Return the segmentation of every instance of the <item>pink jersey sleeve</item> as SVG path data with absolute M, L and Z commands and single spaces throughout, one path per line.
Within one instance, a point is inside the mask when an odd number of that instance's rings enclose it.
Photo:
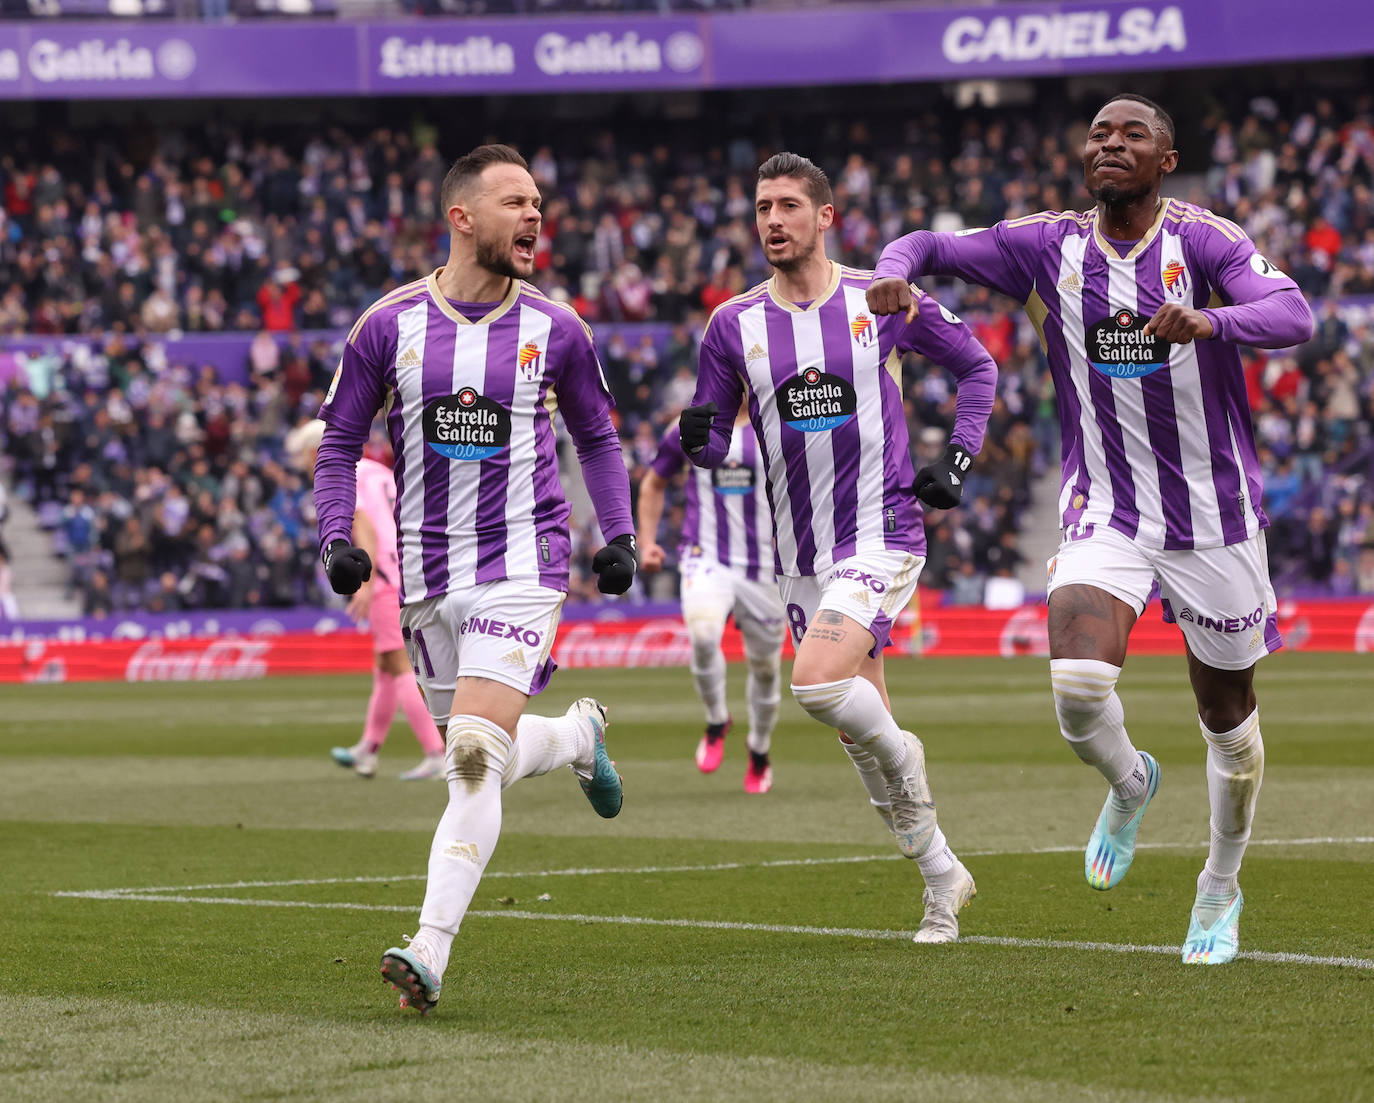
M 373 460 L 361 459 L 357 466 L 357 508 L 367 516 L 377 534 L 378 544 L 377 568 L 379 575 L 388 585 L 397 586 L 399 581 L 399 569 L 396 526 L 394 516 L 396 489 L 392 471 L 384 465 Z

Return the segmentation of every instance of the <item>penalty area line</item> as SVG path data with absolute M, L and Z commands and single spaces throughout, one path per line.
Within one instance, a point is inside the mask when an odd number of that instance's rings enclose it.
M 510 909 L 506 910 L 474 910 L 467 913 L 469 917 L 495 919 L 750 932 L 785 935 L 895 941 L 913 939 L 913 931 L 774 924 L 737 921 L 552 913 Z M 414 913 L 416 906 L 337 902 L 268 900 L 231 897 L 206 897 L 96 890 L 87 892 L 61 892 L 54 895 L 105 900 L 163 902 L 308 909 Z M 967 934 L 959 939 L 960 944 L 1013 948 L 1063 950 L 1079 952 L 1140 953 L 1179 956 L 1180 946 L 1024 938 Z M 1287 952 L 1241 951 L 1238 958 L 1268 963 L 1340 967 L 1374 971 L 1374 960 L 1347 956 L 1321 956 Z
M 577 867 L 525 871 L 515 870 L 485 871 L 482 880 L 551 877 L 674 874 L 820 866 L 909 860 L 896 853 L 711 863 L 700 864 L 629 867 Z M 100 898 L 146 894 L 181 893 L 229 889 L 360 884 L 424 881 L 428 875 L 420 874 L 220 882 L 169 886 L 145 886 L 84 891 L 58 891 L 52 895 Z M 1251 839 L 1249 847 L 1286 847 L 1365 845 L 1374 843 L 1374 836 L 1312 837 L 1292 839 Z M 961 852 L 964 858 L 1034 856 L 1082 852 L 1082 845 L 1072 844 L 1031 848 L 972 850 Z M 1137 850 L 1207 849 L 1208 842 L 1189 843 L 1146 842 L 1137 844 Z

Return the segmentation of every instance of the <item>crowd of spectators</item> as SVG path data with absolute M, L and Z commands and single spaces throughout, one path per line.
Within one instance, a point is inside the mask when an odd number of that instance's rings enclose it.
M 208 125 L 197 130 L 137 127 L 81 134 L 60 130 L 18 136 L 0 152 L 0 333 L 152 332 L 306 328 L 346 324 L 362 303 L 440 264 L 447 245 L 437 194 L 448 164 L 434 121 L 357 133 L 327 126 L 319 132 Z M 762 141 L 743 136 L 721 142 L 706 118 L 675 125 L 667 137 L 582 126 L 550 128 L 554 140 L 526 147 L 546 201 L 537 280 L 546 292 L 571 299 L 589 321 L 690 321 L 764 276 L 767 270 L 753 230 L 752 195 L 755 165 L 790 137 L 831 171 L 838 210 L 831 251 L 844 263 L 869 266 L 884 243 L 914 227 L 957 229 L 1086 202 L 1073 152 L 1081 143 L 1083 124 L 1019 109 L 961 114 L 929 107 L 895 126 L 887 119 L 802 118 Z M 1374 94 L 1286 109 L 1261 96 L 1234 113 L 1208 115 L 1193 140 L 1211 153 L 1180 186 L 1187 197 L 1233 217 L 1312 298 L 1374 294 Z
M 211 374 L 161 362 L 154 344 L 135 349 L 116 336 L 98 353 L 31 358 L 24 381 L 13 381 L 3 394 L 3 437 L 18 491 L 29 499 L 70 567 L 69 590 L 79 597 L 83 614 L 97 617 L 124 610 L 175 612 L 183 609 L 294 605 L 320 602 L 317 545 L 308 476 L 285 463 L 281 443 L 305 406 L 316 406 L 333 367 L 308 350 L 288 350 L 283 360 L 302 360 L 311 378 L 311 400 L 291 402 L 283 371 L 244 384 L 221 384 Z
M 4 399 L 5 447 L 24 473 L 22 492 L 60 507 L 59 541 L 85 587 L 99 574 L 94 606 L 169 601 L 221 604 L 310 600 L 319 596 L 300 476 L 280 465 L 280 435 L 315 403 L 333 354 L 321 346 L 255 359 L 251 387 L 223 383 L 190 366 L 158 364 L 156 339 L 133 351 L 139 338 L 179 332 L 317 330 L 346 326 L 366 302 L 441 263 L 447 245 L 437 198 L 447 163 L 436 127 L 419 122 L 406 129 L 281 131 L 224 126 L 31 135 L 0 152 L 0 334 L 104 334 L 106 352 L 55 364 L 43 395 L 12 384 Z M 830 252 L 845 263 L 869 266 L 884 242 L 920 225 L 950 230 L 1086 202 L 1072 150 L 1082 141 L 1081 111 L 942 111 L 931 105 L 894 121 L 841 113 L 762 126 L 722 142 L 706 117 L 645 134 L 632 128 L 556 127 L 526 149 L 546 199 L 535 281 L 597 326 L 632 479 L 643 473 L 662 431 L 693 392 L 696 342 L 708 311 L 767 275 L 752 224 L 752 181 L 756 163 L 793 137 L 831 172 L 838 212 Z M 1279 105 L 1265 95 L 1207 113 L 1192 142 L 1210 152 L 1176 190 L 1233 218 L 1322 306 L 1317 338 L 1290 354 L 1247 353 L 1247 373 L 1274 525 L 1271 556 L 1281 582 L 1338 592 L 1374 592 L 1374 486 L 1368 476 L 1374 411 L 1374 338 L 1360 296 L 1374 295 L 1374 96 L 1363 93 Z M 955 284 L 934 289 L 970 322 L 1001 368 L 989 441 L 962 510 L 930 517 L 932 552 L 925 579 L 959 601 L 976 601 L 987 578 L 1014 573 L 1022 556 L 1016 537 L 1035 476 L 1058 459 L 1052 391 L 1034 333 L 1015 305 L 982 289 Z M 913 356 L 903 367 L 906 403 L 917 449 L 938 454 L 951 419 L 954 392 L 945 373 Z M 618 323 L 672 322 L 666 344 Z M 157 514 L 173 483 L 173 539 Z M 595 597 L 584 574 L 573 581 L 578 596 Z

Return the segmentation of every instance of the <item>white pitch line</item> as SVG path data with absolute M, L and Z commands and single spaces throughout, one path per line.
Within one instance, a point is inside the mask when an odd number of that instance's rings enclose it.
M 526 871 L 486 871 L 482 879 L 620 875 L 646 875 L 834 865 L 907 860 L 901 854 L 881 854 L 773 860 L 757 862 L 728 862 L 694 865 L 627 867 L 580 867 Z M 227 889 L 354 884 L 376 884 L 426 880 L 426 873 L 389 876 L 375 876 L 245 881 L 106 889 L 100 898 L 129 894 L 178 893 Z M 1249 846 L 1365 845 L 1374 843 L 1374 836 L 1351 837 L 1313 837 L 1294 839 L 1251 839 Z M 966 858 L 1056 854 L 1081 852 L 1083 847 L 1077 844 L 1007 850 L 977 850 L 961 852 Z M 1137 850 L 1205 849 L 1209 843 L 1146 843 L 1137 844 Z M 56 896 L 88 896 L 88 892 L 55 892 Z
M 913 931 L 772 924 L 732 921 L 531 912 L 512 910 L 476 910 L 466 913 L 470 917 L 542 921 L 734 931 L 876 940 L 910 940 Z M 292 908 L 386 912 L 414 912 L 414 905 L 388 905 L 333 902 L 260 900 L 231 897 L 217 898 L 93 890 L 88 892 L 64 892 L 55 895 L 93 899 Z M 1111 943 L 973 935 L 961 937 L 960 943 L 1013 948 L 1054 949 L 1097 952 L 1180 955 L 1181 946 Z M 1241 951 L 1239 958 L 1271 963 L 1342 967 L 1374 971 L 1374 960 L 1345 956 L 1319 956 L 1287 952 Z
M 1181 947 L 1138 944 L 1121 944 L 1044 939 L 1030 939 L 994 936 L 973 935 L 960 938 L 959 942 L 1009 947 L 1084 950 L 1121 953 L 1136 952 L 1175 955 L 1181 954 Z M 1318 956 L 1286 952 L 1240 951 L 1237 957 L 1264 962 L 1336 966 L 1367 970 L 1374 969 L 1374 960 L 1343 956 Z
M 162 902 L 268 907 L 415 913 L 415 904 L 399 905 L 371 904 L 325 901 L 290 901 L 236 897 L 213 897 L 174 895 L 163 893 L 146 893 L 133 890 L 59 891 L 51 895 L 62 897 L 101 900 Z

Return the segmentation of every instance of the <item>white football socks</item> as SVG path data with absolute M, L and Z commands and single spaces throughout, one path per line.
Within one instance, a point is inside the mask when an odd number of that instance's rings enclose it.
M 1263 776 L 1264 748 L 1256 709 L 1237 727 L 1223 733 L 1214 733 L 1199 721 L 1201 731 L 1208 746 L 1206 765 L 1210 810 L 1210 846 L 1206 864 L 1198 882 L 1198 892 L 1213 895 L 1233 895 L 1237 887 L 1239 870 L 1250 837 L 1255 807 Z
M 431 848 L 419 931 L 410 944 L 441 977 L 447 965 L 451 946 L 499 837 L 502 816 L 501 783 L 511 750 L 510 735 L 489 720 L 471 715 L 455 715 L 447 726 L 449 802 L 437 826 Z
M 748 663 L 749 669 L 746 681 L 746 695 L 750 724 L 747 740 L 748 749 L 753 753 L 765 755 L 769 753 L 772 733 L 776 725 L 780 702 L 780 684 L 779 653 L 775 648 L 769 656 L 761 660 L 750 657 Z
M 1053 659 L 1050 664 L 1053 696 L 1061 733 L 1080 760 L 1097 768 L 1113 789 L 1112 819 L 1120 818 L 1120 822 L 1110 827 L 1114 832 L 1130 818 L 1146 790 L 1147 778 L 1142 760 L 1124 729 L 1124 710 L 1115 689 L 1121 670 L 1119 666 L 1095 660 L 1077 659 Z
M 902 776 L 907 764 L 907 747 L 899 727 L 883 702 L 881 694 L 873 684 L 860 675 L 833 682 L 790 686 L 794 697 L 811 716 L 821 722 L 844 732 L 852 742 L 865 748 L 873 755 L 886 777 L 894 779 Z
M 720 645 L 721 630 L 717 629 L 713 634 L 702 630 L 701 626 L 689 623 L 692 642 L 691 671 L 696 691 L 705 709 L 707 725 L 724 724 L 729 718 L 726 693 L 726 660 Z
M 874 756 L 865 747 L 841 737 L 840 742 L 855 768 L 866 791 L 871 804 L 882 816 L 890 810 L 890 800 L 885 776 L 881 767 Z
M 594 735 L 590 720 L 570 715 L 554 718 L 525 714 L 519 720 L 511 758 L 503 783 L 503 788 L 522 778 L 541 775 L 565 765 L 571 765 L 585 776 L 590 778 L 594 763 Z

